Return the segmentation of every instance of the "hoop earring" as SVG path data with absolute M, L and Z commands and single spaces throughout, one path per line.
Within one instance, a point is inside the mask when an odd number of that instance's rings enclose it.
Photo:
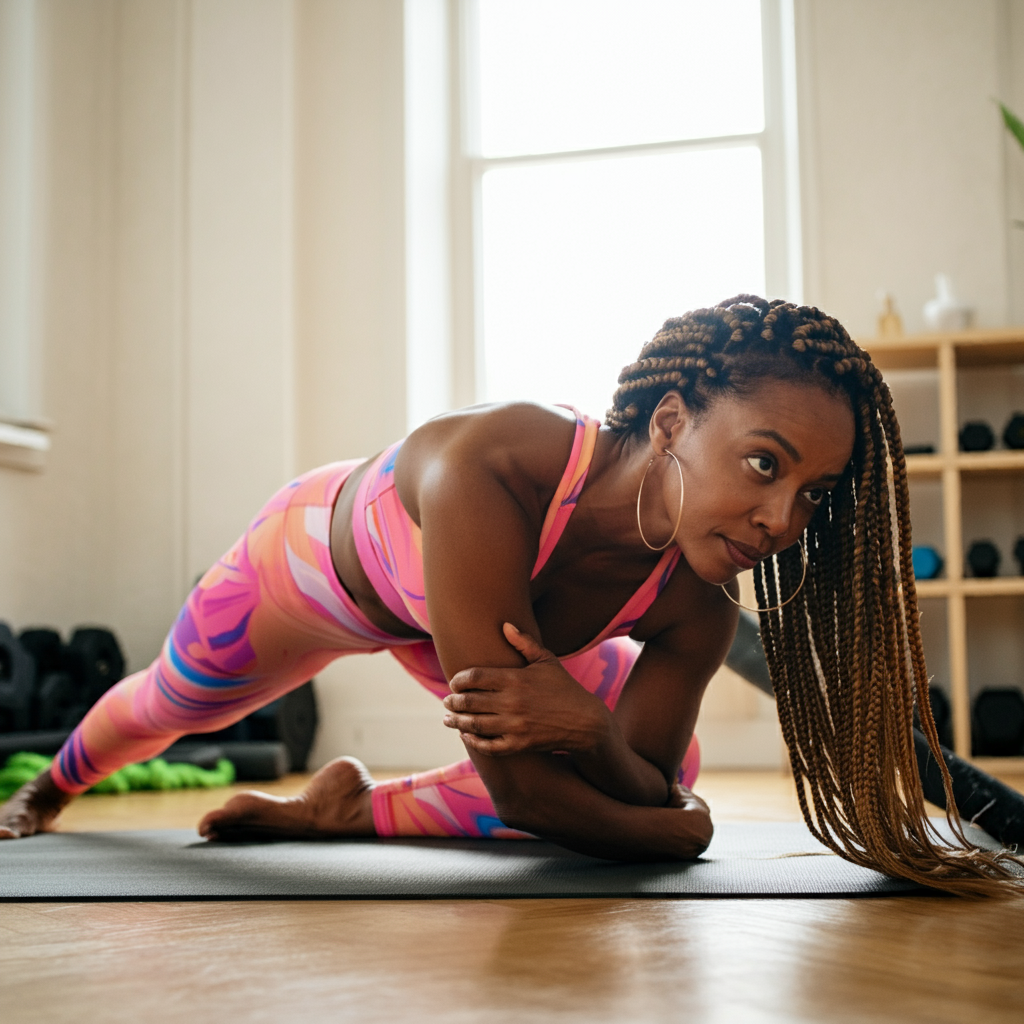
M 777 605 L 767 608 L 756 607 L 752 608 L 743 604 L 732 597 L 725 584 L 720 585 L 727 598 L 741 609 L 757 613 L 778 611 L 794 600 L 802 588 L 806 579 L 807 561 L 806 549 L 802 541 L 799 544 L 802 560 L 802 574 L 800 583 L 794 592 L 789 598 Z
M 659 455 L 652 457 L 646 469 L 639 488 L 637 500 L 637 525 L 643 543 L 651 550 L 657 552 L 665 550 L 673 541 L 679 528 L 683 509 L 684 495 L 684 484 L 681 466 L 674 453 L 667 449 Z M 680 484 L 680 501 L 676 521 L 669 539 L 662 546 L 654 546 L 644 537 L 640 516 L 640 508 L 643 486 L 650 469 L 654 463 L 656 457 L 664 457 L 670 455 L 676 465 Z

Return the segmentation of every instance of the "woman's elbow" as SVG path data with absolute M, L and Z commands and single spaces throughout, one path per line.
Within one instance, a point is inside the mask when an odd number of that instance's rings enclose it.
M 503 825 L 507 828 L 534 835 L 540 835 L 546 828 L 541 815 L 536 807 L 531 807 L 529 803 L 520 801 L 504 801 L 495 804 L 496 815 Z
M 687 818 L 676 837 L 677 858 L 684 861 L 697 859 L 707 850 L 711 842 L 714 830 L 710 815 L 694 811 L 681 814 Z

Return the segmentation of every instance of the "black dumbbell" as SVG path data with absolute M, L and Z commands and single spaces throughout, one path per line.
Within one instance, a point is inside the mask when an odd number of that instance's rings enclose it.
M 1014 558 L 1019 562 L 1021 575 L 1024 575 L 1024 536 L 1018 537 L 1013 550 Z
M 1001 557 L 998 549 L 991 541 L 982 540 L 972 543 L 967 555 L 967 561 L 972 573 L 976 577 L 996 577 Z
M 1001 756 L 1012 756 L 1020 753 L 1024 744 L 1024 697 L 1018 689 L 992 689 L 983 690 L 976 699 L 973 707 L 974 741 L 974 752 L 978 755 Z
M 68 669 L 81 688 L 81 695 L 86 707 L 90 707 L 113 685 L 124 676 L 125 660 L 117 640 L 113 633 L 107 629 L 92 627 L 80 627 L 75 630 L 67 647 Z
M 950 704 L 944 692 L 936 687 L 929 685 L 929 702 L 941 744 L 947 747 L 952 747 L 951 713 Z
M 0 622 L 0 732 L 17 732 L 29 730 L 31 723 L 31 709 L 35 675 L 34 662 L 15 637 L 5 622 Z
M 1019 412 L 1015 412 L 1010 419 L 1007 424 L 1002 435 L 1003 441 L 1007 448 L 1014 449 L 1024 449 L 1024 413 Z
M 36 730 L 49 730 L 72 729 L 82 718 L 88 709 L 82 700 L 80 690 L 71 674 L 64 672 L 52 672 L 44 676 L 36 685 L 33 701 L 32 728 Z
M 56 730 L 73 728 L 89 709 L 82 696 L 79 682 L 69 671 L 70 659 L 57 631 L 50 628 L 32 628 L 21 631 L 18 641 L 34 661 L 34 680 L 30 729 L 36 730 Z
M 65 659 L 63 645 L 60 635 L 57 631 L 51 628 L 40 627 L 21 630 L 18 636 L 19 643 L 33 659 L 35 666 L 35 673 L 37 681 L 47 674 L 65 670 Z
M 995 436 L 990 426 L 985 421 L 971 421 L 964 424 L 959 433 L 959 446 L 962 451 L 983 451 L 991 449 L 995 442 Z

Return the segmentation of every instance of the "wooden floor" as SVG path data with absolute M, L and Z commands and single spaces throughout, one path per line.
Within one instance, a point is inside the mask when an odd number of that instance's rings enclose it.
M 944 898 L 904 897 L 854 900 L 760 899 L 735 900 L 531 900 L 14 904 L 0 905 L 0 1019 L 6 1024 L 77 1022 L 377 1021 L 398 1022 L 711 1022 L 725 1024 L 813 1022 L 1024 1022 L 1024 900 L 976 903 Z M 67 811 L 62 826 L 71 830 L 187 826 L 226 797 L 223 791 L 82 798 Z M 719 820 L 786 820 L 799 817 L 790 780 L 775 773 L 708 773 L 699 786 Z M 302 784 L 297 776 L 267 788 L 286 793 Z

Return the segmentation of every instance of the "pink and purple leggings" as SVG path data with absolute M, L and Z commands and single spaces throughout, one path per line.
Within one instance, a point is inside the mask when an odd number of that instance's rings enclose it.
M 308 680 L 338 656 L 387 649 L 429 691 L 442 699 L 450 691 L 431 642 L 393 638 L 370 623 L 339 583 L 329 549 L 331 515 L 337 494 L 359 460 L 335 463 L 307 473 L 280 490 L 259 513 L 241 539 L 203 576 L 185 603 L 157 659 L 146 670 L 129 675 L 101 698 L 65 743 L 50 769 L 57 787 L 69 793 L 80 793 L 122 766 L 155 757 L 182 735 L 221 730 Z M 523 837 L 499 821 L 485 786 L 468 759 L 449 766 L 378 784 L 373 791 L 374 822 L 379 836 Z M 630 639 L 623 637 L 607 640 L 585 653 L 564 660 L 566 670 L 613 709 L 639 649 Z M 694 738 L 679 773 L 682 784 L 691 788 L 699 769 L 699 748 Z

